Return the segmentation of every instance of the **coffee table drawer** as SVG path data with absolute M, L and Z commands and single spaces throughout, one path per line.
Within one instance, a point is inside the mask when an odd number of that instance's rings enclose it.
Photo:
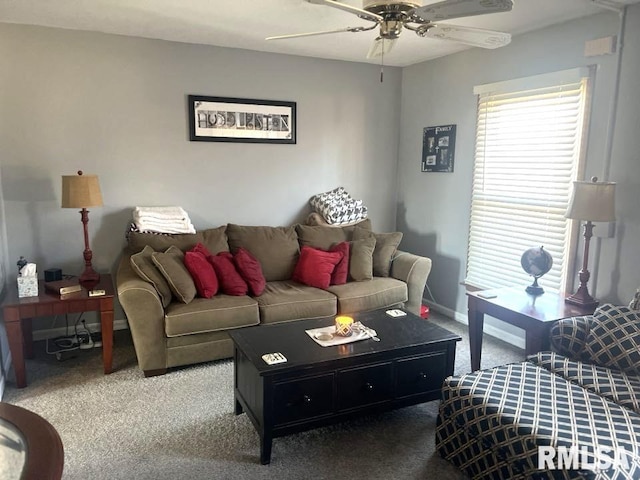
M 392 398 L 393 374 L 392 362 L 338 371 L 337 381 L 338 395 L 338 405 L 340 410 L 343 410 L 384 401 Z
M 403 359 L 399 359 L 396 363 L 396 397 L 402 397 L 427 392 L 441 388 L 443 380 L 446 376 L 447 362 L 447 358 L 446 351 L 441 351 L 418 357 Z
M 274 405 L 275 425 L 283 424 L 332 413 L 333 409 L 333 373 L 280 383 L 274 385 Z

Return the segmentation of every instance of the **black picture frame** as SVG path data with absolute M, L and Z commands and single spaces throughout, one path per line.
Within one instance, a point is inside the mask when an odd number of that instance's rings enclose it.
M 421 166 L 421 172 L 445 172 L 450 173 L 454 171 L 455 146 L 456 134 L 456 124 L 423 128 L 423 148 Z
M 296 118 L 296 102 L 222 97 L 195 95 L 188 95 L 189 135 L 191 141 L 257 143 L 282 144 L 296 144 L 297 131 Z

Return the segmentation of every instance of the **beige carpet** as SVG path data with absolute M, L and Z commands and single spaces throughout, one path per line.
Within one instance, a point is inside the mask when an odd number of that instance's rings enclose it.
M 60 434 L 65 448 L 64 479 L 303 479 L 465 479 L 459 471 L 434 453 L 434 435 L 438 405 L 437 401 L 276 439 L 273 443 L 272 463 L 266 467 L 259 464 L 259 438 L 246 415 L 233 415 L 233 365 L 230 359 L 174 370 L 163 376 L 145 379 L 138 367 L 128 331 L 118 331 L 116 337 L 114 355 L 114 374 L 102 375 L 101 349 L 75 352 L 75 357 L 61 362 L 45 353 L 44 342 L 36 343 L 37 358 L 27 361 L 28 387 L 16 390 L 12 371 L 3 400 L 36 412 L 53 424 Z M 485 335 L 483 368 L 523 359 L 523 351 Z M 470 371 L 466 326 L 440 316 L 433 316 L 431 320 L 463 336 L 457 347 L 456 374 Z

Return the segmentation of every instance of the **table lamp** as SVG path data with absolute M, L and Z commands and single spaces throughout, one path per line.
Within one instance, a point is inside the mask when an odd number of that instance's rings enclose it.
M 95 175 L 84 175 L 82 171 L 78 171 L 76 175 L 62 176 L 62 208 L 80 208 L 81 220 L 83 224 L 84 238 L 85 248 L 83 253 L 85 262 L 85 267 L 83 272 L 79 278 L 79 283 L 89 289 L 92 289 L 98 282 L 101 276 L 92 269 L 92 252 L 89 246 L 88 225 L 88 212 L 87 207 L 102 206 L 103 202 L 98 177 Z
M 598 305 L 598 301 L 589 294 L 587 284 L 590 277 L 590 273 L 587 268 L 588 264 L 589 246 L 594 226 L 591 222 L 610 222 L 615 221 L 615 182 L 598 182 L 597 177 L 592 177 L 591 181 L 575 181 L 571 200 L 565 216 L 566 218 L 587 221 L 584 225 L 584 247 L 582 268 L 579 272 L 580 285 L 577 291 L 572 295 L 566 298 L 564 302 L 584 307 L 594 307 Z

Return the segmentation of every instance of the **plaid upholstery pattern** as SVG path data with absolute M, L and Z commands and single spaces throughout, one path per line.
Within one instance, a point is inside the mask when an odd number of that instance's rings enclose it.
M 444 383 L 436 434 L 436 447 L 441 456 L 449 460 L 474 479 L 533 479 L 552 478 L 569 479 L 628 480 L 640 478 L 640 416 L 527 361 L 449 378 Z M 582 464 L 580 469 L 538 470 L 538 446 L 567 447 L 576 446 L 586 449 L 586 465 Z M 619 465 L 603 470 L 593 470 L 587 467 L 594 465 L 593 451 L 604 447 L 627 451 L 629 464 L 627 469 Z
M 640 414 L 640 376 L 627 374 L 619 371 L 571 359 L 553 352 L 541 352 L 527 357 L 529 361 L 557 375 L 590 391 Z
M 592 320 L 592 316 L 578 316 L 558 321 L 552 324 L 550 331 L 550 342 L 553 350 L 565 356 L 581 360 L 584 356 L 584 349 L 589 335 L 590 327 Z
M 627 373 L 640 374 L 640 312 L 631 310 L 627 307 L 617 307 L 610 304 L 604 304 L 593 313 L 593 321 L 585 347 L 585 351 L 592 363 L 603 366 L 617 369 Z

